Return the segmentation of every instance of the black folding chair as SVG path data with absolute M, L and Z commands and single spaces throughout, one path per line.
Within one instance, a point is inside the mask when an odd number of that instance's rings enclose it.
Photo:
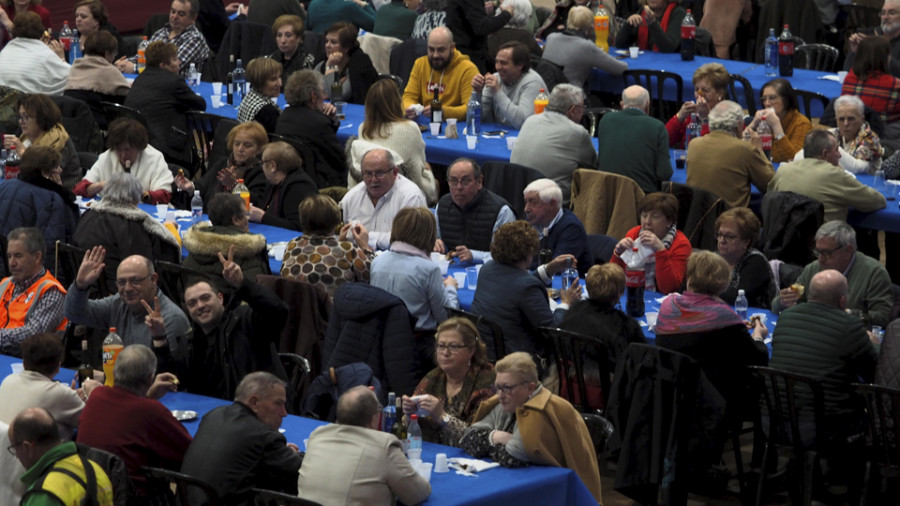
M 102 108 L 108 124 L 121 117 L 137 120 L 146 128 L 149 126 L 144 115 L 139 110 L 120 104 L 112 102 L 102 101 L 99 103 Z
M 305 396 L 305 392 L 311 380 L 310 375 L 310 363 L 306 358 L 294 353 L 279 353 L 279 357 L 288 377 L 288 395 L 290 400 L 289 413 L 291 414 L 300 415 L 302 410 L 302 402 Z
M 401 94 L 403 93 L 404 89 L 404 80 L 399 76 L 392 74 L 386 73 L 382 73 L 384 74 L 379 74 L 377 80 L 388 79 L 393 80 L 396 84 Z
M 795 89 L 795 93 L 797 97 L 800 111 L 802 113 L 811 119 L 816 118 L 821 118 L 822 113 L 813 116 L 813 106 L 817 101 L 820 105 L 821 111 L 824 111 L 830 101 L 822 94 L 805 90 Z
M 833 72 L 834 68 L 839 56 L 839 50 L 827 44 L 816 43 L 814 44 L 805 44 L 795 48 L 795 58 L 794 62 L 795 68 L 800 68 L 828 72 Z
M 318 503 L 294 496 L 274 491 L 255 488 L 251 490 L 255 495 L 255 506 L 323 506 Z
M 866 401 L 871 446 L 866 464 L 865 479 L 860 504 L 865 504 L 869 501 L 875 504 L 886 504 L 888 500 L 888 486 L 891 480 L 895 482 L 894 493 L 896 493 L 896 478 L 900 476 L 900 425 L 900 390 L 869 384 L 854 384 L 855 389 Z M 874 480 L 878 478 L 878 490 L 873 490 Z
M 191 506 L 196 503 L 191 501 L 190 490 L 195 489 L 201 492 L 207 506 L 217 506 L 220 502 L 219 494 L 213 486 L 205 481 L 179 472 L 161 468 L 143 466 L 140 470 L 148 477 L 148 481 L 157 483 L 156 489 L 159 495 L 167 495 L 165 488 L 169 488 L 168 496 L 171 494 L 171 489 L 174 485 L 175 497 L 175 504 L 179 506 Z
M 543 327 L 539 329 L 545 345 L 549 346 L 549 350 L 557 367 L 560 380 L 560 394 L 582 413 L 595 413 L 602 414 L 606 406 L 611 385 L 608 349 L 604 342 L 600 339 L 557 328 Z M 596 376 L 597 383 L 593 384 L 585 378 Z M 596 385 L 600 388 L 599 396 L 596 390 Z
M 737 89 L 739 84 L 742 91 L 743 101 L 750 116 L 754 116 L 757 110 L 756 97 L 751 84 L 748 79 L 740 75 L 734 74 L 730 74 L 730 81 L 727 90 L 727 95 L 728 99 L 741 104 L 740 96 Z
M 492 361 L 495 361 L 505 357 L 506 353 L 502 328 L 497 324 L 483 317 L 484 316 L 460 309 L 451 308 L 447 308 L 448 313 L 453 316 L 466 318 L 479 328 L 481 333 L 481 329 L 487 329 L 491 334 L 493 347 L 488 346 L 488 354 Z M 493 352 L 493 357 L 490 356 Z
M 644 69 L 628 70 L 623 73 L 624 84 L 626 88 L 632 84 L 636 84 L 648 90 L 651 98 L 650 115 L 659 119 L 664 122 L 676 112 L 682 101 L 683 91 L 684 86 L 682 77 L 678 74 L 668 71 Z M 666 100 L 665 95 L 665 84 L 671 80 L 676 88 L 675 100 Z
M 188 129 L 188 138 L 193 158 L 194 166 L 196 173 L 191 175 L 191 177 L 200 177 L 209 167 L 210 155 L 212 152 L 217 127 L 220 121 L 226 119 L 221 116 L 200 111 L 189 111 L 185 113 Z

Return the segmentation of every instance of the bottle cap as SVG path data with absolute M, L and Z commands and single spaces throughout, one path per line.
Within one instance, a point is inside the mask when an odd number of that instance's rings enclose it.
M 116 333 L 116 327 L 110 327 L 109 330 L 110 333 Z
M 416 414 L 413 414 L 409 416 L 412 421 L 417 421 L 418 417 L 418 415 Z

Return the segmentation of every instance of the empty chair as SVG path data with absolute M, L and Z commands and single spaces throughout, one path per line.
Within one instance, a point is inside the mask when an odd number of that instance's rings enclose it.
M 856 392 L 866 399 L 871 447 L 866 466 L 866 472 L 861 504 L 868 500 L 875 504 L 886 504 L 890 496 L 888 492 L 896 494 L 896 479 L 900 474 L 900 440 L 897 436 L 897 429 L 900 425 L 900 390 L 875 385 L 855 384 Z M 892 479 L 895 487 L 889 489 Z
M 805 90 L 795 89 L 794 91 L 797 97 L 800 112 L 812 120 L 821 118 L 829 102 L 825 96 L 819 93 Z
M 827 44 L 814 43 L 816 44 L 805 44 L 794 48 L 795 52 L 794 67 L 799 68 L 828 72 L 833 72 L 839 55 L 838 49 Z
M 396 84 L 401 93 L 403 92 L 405 84 L 403 79 L 399 76 L 389 73 L 379 73 L 378 80 L 384 79 L 388 79 L 393 80 Z
M 104 101 L 99 103 L 104 112 L 108 124 L 120 117 L 124 117 L 137 120 L 146 127 L 148 126 L 145 116 L 138 110 L 124 105 L 111 102 L 106 102 Z
M 556 328 L 545 327 L 539 329 L 543 338 L 550 344 L 549 348 L 560 377 L 560 396 L 567 400 L 582 413 L 602 413 L 606 406 L 611 382 L 608 367 L 608 352 L 605 343 L 599 339 Z

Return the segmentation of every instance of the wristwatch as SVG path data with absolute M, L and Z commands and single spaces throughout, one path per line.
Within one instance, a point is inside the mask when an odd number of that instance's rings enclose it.
M 442 417 L 441 418 L 441 425 L 443 426 L 447 424 L 451 420 L 451 416 L 447 413 L 444 413 Z
M 784 134 L 780 134 L 773 137 L 774 140 L 776 141 L 780 140 L 786 136 Z

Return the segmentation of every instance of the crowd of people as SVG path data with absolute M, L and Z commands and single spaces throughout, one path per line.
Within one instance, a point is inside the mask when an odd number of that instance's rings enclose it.
M 847 76 L 833 105 L 833 125 L 815 124 L 800 111 L 790 79 L 774 78 L 758 90 L 761 107 L 752 117 L 726 96 L 732 78 L 722 63 L 699 64 L 691 79 L 695 98 L 679 105 L 671 117 L 652 118 L 648 89 L 627 86 L 616 109 L 601 117 L 593 139 L 584 122 L 592 68 L 620 76 L 629 65 L 596 46 L 591 1 L 565 0 L 539 14 L 528 0 L 472 1 L 288 0 L 214 6 L 216 12 L 270 27 L 275 52 L 246 61 L 248 91 L 237 108 L 237 124 L 221 134 L 226 149 L 203 170 L 193 164 L 187 111 L 205 111 L 206 101 L 185 82 L 224 42 L 200 0 L 172 0 L 168 18 L 140 55 L 122 54 L 123 40 L 100 0 L 80 0 L 74 12 L 84 56 L 70 62 L 40 1 L 0 0 L 0 86 L 13 90 L 18 129 L 2 134 L 2 147 L 20 159 L 18 176 L 0 184 L 0 225 L 6 272 L 0 283 L 0 353 L 22 358 L 25 371 L 0 383 L 0 424 L 21 467 L 0 482 L 0 495 L 33 505 L 64 497 L 110 505 L 123 489 L 89 448 L 110 452 L 123 461 L 135 504 L 164 504 L 170 491 L 148 478 L 142 467 L 164 467 L 203 479 L 232 504 L 249 504 L 255 487 L 281 491 L 325 504 L 416 504 L 428 498 L 432 488 L 402 456 L 400 441 L 378 429 L 387 391 L 396 392 L 405 419 L 416 412 L 425 438 L 513 468 L 540 465 L 572 468 L 598 503 L 602 501 L 598 464 L 588 426 L 559 388 L 565 375 L 541 329 L 555 326 L 602 342 L 609 355 L 586 357 L 591 389 L 646 336 L 637 320 L 620 309 L 628 270 L 642 269 L 645 289 L 665 295 L 654 330 L 655 345 L 691 356 L 723 402 L 725 427 L 754 417 L 747 366 L 766 365 L 822 377 L 829 423 L 813 436 L 833 440 L 860 430 L 864 415 L 844 392 L 851 382 L 875 379 L 899 388 L 884 365 L 900 359 L 890 270 L 869 252 L 866 232 L 847 225 L 848 209 L 866 212 L 885 208 L 887 199 L 852 175 L 899 168 L 900 83 L 895 48 L 900 47 L 900 0 L 885 0 L 880 28 L 848 36 Z M 311 311 L 312 295 L 278 293 L 256 276 L 273 274 L 304 284 L 332 314 L 311 355 L 325 373 L 361 362 L 382 389 L 370 390 L 362 380 L 334 394 L 332 423 L 312 432 L 305 454 L 277 430 L 298 401 L 278 352 L 292 312 Z M 521 186 L 521 211 L 486 186 L 479 161 L 462 157 L 445 167 L 428 160 L 419 124 L 432 117 L 432 99 L 440 98 L 442 118 L 464 123 L 471 96 L 480 97 L 484 120 L 519 132 L 509 160 L 543 175 Z M 782 265 L 762 252 L 761 231 L 770 226 L 754 202 L 755 192 L 821 203 L 824 217 L 800 266 Z M 685 10 L 676 0 L 614 1 L 612 45 L 675 53 Z M 604 252 L 574 210 L 577 169 L 598 169 L 620 175 L 636 187 L 633 203 L 616 187 L 609 206 L 634 207 L 632 218 Z M 108 383 L 100 372 L 74 389 L 52 381 L 70 353 L 62 338 L 88 329 L 82 361 L 99 361 L 99 341 L 112 326 L 125 342 Z M 705 250 L 683 227 L 686 202 L 669 191 L 672 148 L 686 150 L 686 184 L 722 205 L 710 222 L 715 245 Z M 425 49 L 405 83 L 381 78 L 360 42 L 360 30 L 403 40 L 418 38 Z M 83 157 L 63 123 L 59 95 L 83 102 L 104 133 L 107 150 Z M 707 0 L 729 14 L 709 10 L 702 16 L 716 54 L 729 58 L 734 32 L 752 1 Z M 193 437 L 158 400 L 177 389 L 234 402 L 207 412 Z M 140 203 L 187 210 L 197 192 L 209 219 L 178 234 L 139 208 Z M 251 221 L 301 233 L 285 246 L 280 272 L 271 272 L 266 236 L 251 232 Z M 471 307 L 463 307 L 459 283 L 431 258 L 479 268 Z M 365 105 L 365 118 L 345 146 L 338 140 L 338 101 Z M 65 242 L 85 251 L 68 278 L 55 276 L 54 249 Z M 743 321 L 733 308 L 742 294 L 751 305 L 780 315 L 772 336 L 763 320 Z M 190 272 L 175 289 L 163 284 L 157 261 L 181 264 Z M 571 268 L 584 280 L 550 293 L 554 277 Z M 827 478 L 853 479 L 853 451 Z M 142 113 L 106 122 L 111 101 Z M 549 91 L 545 110 L 535 114 L 535 97 Z M 304 42 L 309 36 L 323 41 L 321 52 Z M 85 213 L 75 201 L 96 198 Z M 548 64 L 564 81 L 548 81 Z M 248 199 L 233 193 L 239 183 L 246 187 Z M 469 309 L 477 322 L 454 314 Z

